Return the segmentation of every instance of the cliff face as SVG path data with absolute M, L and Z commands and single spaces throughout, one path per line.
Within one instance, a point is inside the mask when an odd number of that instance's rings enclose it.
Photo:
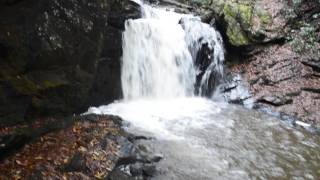
M 124 21 L 129 18 L 138 18 L 140 14 L 139 6 L 130 0 L 97 0 L 93 1 L 63 0 L 51 0 L 47 1 L 33 0 L 0 0 L 0 124 L 7 123 L 15 123 L 36 117 L 56 115 L 64 115 L 85 111 L 88 106 L 107 103 L 121 97 L 120 70 L 120 58 L 122 54 L 122 34 Z M 319 43 L 320 7 L 319 0 L 306 1 L 274 0 L 178 0 L 189 5 L 184 5 L 172 0 L 161 0 L 161 2 L 177 6 L 182 10 L 188 10 L 196 9 L 202 15 L 204 20 L 214 23 L 223 35 L 226 44 L 227 56 L 227 65 L 232 74 L 240 74 L 247 83 L 256 106 L 266 106 L 276 111 L 285 113 L 311 123 L 319 124 L 320 92 L 320 47 Z
M 0 124 L 7 123 L 15 123 L 31 118 L 52 115 L 62 115 L 74 113 L 85 110 L 90 105 L 96 105 L 109 102 L 121 96 L 120 71 L 120 58 L 122 54 L 122 34 L 124 21 L 129 18 L 138 18 L 140 14 L 139 5 L 127 0 L 97 0 L 93 1 L 63 0 L 50 0 L 46 1 L 36 0 L 0 0 Z
M 277 112 L 281 112 L 313 124 L 320 124 L 320 93 L 320 52 L 320 2 L 317 0 L 310 1 L 262 0 L 247 0 L 243 1 L 229 0 L 225 1 L 219 0 L 190 0 L 186 2 L 194 6 L 199 6 L 203 9 L 201 13 L 208 22 L 215 17 L 215 24 L 223 35 L 226 43 L 227 53 L 227 64 L 230 71 L 235 74 L 241 74 L 243 78 L 247 83 L 251 93 L 256 107 L 267 107 Z

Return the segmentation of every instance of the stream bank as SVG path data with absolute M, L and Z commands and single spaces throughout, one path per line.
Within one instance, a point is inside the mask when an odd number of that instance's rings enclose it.
M 237 86 L 242 90 L 244 86 L 249 92 L 249 96 L 246 92 L 230 99 L 228 94 L 226 100 L 232 103 L 246 104 L 246 100 L 250 98 L 251 107 L 256 108 L 277 116 L 281 118 L 301 121 L 319 128 L 320 120 L 320 96 L 319 92 L 320 82 L 320 53 L 320 2 L 304 0 L 300 1 L 263 0 L 261 1 L 254 0 L 238 1 L 228 0 L 224 1 L 220 0 L 210 0 L 206 1 L 192 0 L 179 0 L 179 2 L 185 3 L 193 7 L 198 7 L 194 11 L 202 16 L 204 21 L 212 23 L 221 33 L 223 37 L 226 49 L 226 64 L 230 76 L 228 84 L 231 80 L 231 85 L 226 85 L 226 88 L 222 88 L 222 92 L 228 91 L 227 93 L 232 94 L 232 90 L 238 93 Z
M 162 156 L 152 154 L 141 142 L 146 141 L 152 141 L 152 139 L 142 136 L 138 136 L 128 133 L 122 129 L 123 123 L 122 119 L 116 116 L 104 115 L 100 116 L 91 114 L 83 116 L 68 118 L 70 120 L 62 119 L 61 120 L 53 119 L 47 120 L 44 124 L 44 120 L 36 122 L 30 127 L 15 127 L 18 129 L 0 129 L 0 141 L 1 145 L 0 150 L 1 154 L 0 173 L 0 178 L 4 180 L 9 179 L 105 179 L 111 180 L 131 178 L 134 176 L 143 179 L 147 179 L 155 175 L 157 171 L 155 163 L 161 160 Z M 133 172 L 128 174 L 120 169 L 127 168 Z

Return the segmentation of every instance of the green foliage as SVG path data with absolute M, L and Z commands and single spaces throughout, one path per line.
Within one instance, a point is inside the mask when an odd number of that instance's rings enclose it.
M 320 54 L 317 48 L 318 44 L 317 39 L 316 29 L 313 25 L 309 24 L 304 24 L 297 30 L 292 30 L 291 35 L 289 38 L 291 46 L 294 48 L 292 49 L 298 53 L 302 54 L 306 52 L 318 53 L 320 56 Z
M 300 54 L 304 54 L 309 53 L 319 56 L 320 56 L 319 47 L 320 46 L 319 42 L 320 36 L 318 32 L 317 34 L 317 25 L 316 23 L 312 23 L 312 20 L 318 19 L 320 16 L 320 14 L 314 14 L 311 19 L 307 22 L 303 19 L 299 19 L 299 15 L 298 15 L 301 8 L 302 3 L 304 3 L 303 0 L 293 0 L 291 5 L 287 4 L 287 5 L 284 12 L 290 28 L 291 30 L 287 38 L 291 45 L 294 51 Z M 320 0 L 318 0 L 319 2 L 320 4 Z
M 286 4 L 286 6 L 284 10 L 285 16 L 285 18 L 289 21 L 291 21 L 297 18 L 298 17 L 297 13 L 299 10 L 299 8 L 302 2 L 302 0 L 293 0 L 292 3 L 292 5 Z

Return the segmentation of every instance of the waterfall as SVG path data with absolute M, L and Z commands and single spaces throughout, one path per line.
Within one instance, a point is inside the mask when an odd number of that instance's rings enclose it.
M 156 9 L 144 4 L 139 0 L 133 0 L 143 6 L 142 19 L 128 20 L 125 24 L 125 31 L 123 35 L 123 52 L 121 76 L 124 99 L 110 104 L 97 107 L 92 107 L 84 114 L 109 114 L 119 116 L 127 123 L 123 126 L 129 133 L 144 137 L 153 137 L 152 140 L 134 140 L 139 143 L 137 147 L 132 146 L 130 150 L 134 151 L 139 148 L 143 149 L 142 157 L 152 150 L 156 154 L 163 154 L 164 158 L 156 164 L 159 173 L 151 179 L 163 180 L 174 179 L 180 180 L 197 179 L 271 179 L 281 178 L 286 179 L 315 179 L 319 177 L 320 161 L 320 139 L 303 131 L 297 131 L 289 126 L 283 126 L 283 122 L 260 113 L 201 96 L 211 97 L 212 93 L 220 93 L 214 89 L 218 87 L 223 75 L 224 50 L 221 36 L 214 28 L 207 24 L 202 23 L 198 17 L 176 13 L 162 9 Z M 116 169 L 135 179 L 139 179 L 137 169 L 140 165 L 140 161 L 136 163 L 121 165 Z
M 208 25 L 201 22 L 199 18 L 189 15 L 180 14 L 164 9 L 157 9 L 143 4 L 142 19 L 125 21 L 125 31 L 123 34 L 123 52 L 121 77 L 123 93 L 125 99 L 151 98 L 167 98 L 193 96 L 198 94 L 202 95 L 204 90 L 209 89 L 210 77 L 213 73 L 223 74 L 223 47 L 221 38 L 218 32 Z M 199 58 L 199 54 L 202 53 L 203 47 L 207 47 L 211 52 L 205 54 L 205 58 Z M 208 61 L 207 65 L 204 69 L 203 63 L 198 61 Z M 199 84 L 199 90 L 197 90 L 196 84 Z

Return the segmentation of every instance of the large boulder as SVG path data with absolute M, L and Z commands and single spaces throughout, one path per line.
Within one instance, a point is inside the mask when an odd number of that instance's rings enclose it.
M 240 1 L 236 0 L 179 0 L 188 3 L 194 6 L 198 6 L 202 7 L 203 11 L 201 13 L 206 19 L 215 18 L 217 23 L 221 26 L 223 32 L 231 45 L 236 46 L 245 46 L 272 41 L 273 40 L 282 38 L 284 31 L 283 31 L 286 24 L 286 21 L 282 12 L 280 11 L 285 7 L 281 0 L 259 0 L 261 1 L 253 0 L 244 0 Z
M 140 14 L 140 8 L 138 4 L 128 0 L 96 0 L 92 1 L 86 0 L 0 0 L 0 123 L 15 123 L 36 117 L 52 115 L 62 115 L 84 111 L 91 104 L 95 105 L 110 102 L 117 98 L 121 97 L 120 74 L 120 60 L 122 53 L 121 37 L 124 21 L 129 18 L 138 18 Z M 100 95 L 100 98 L 95 98 Z

